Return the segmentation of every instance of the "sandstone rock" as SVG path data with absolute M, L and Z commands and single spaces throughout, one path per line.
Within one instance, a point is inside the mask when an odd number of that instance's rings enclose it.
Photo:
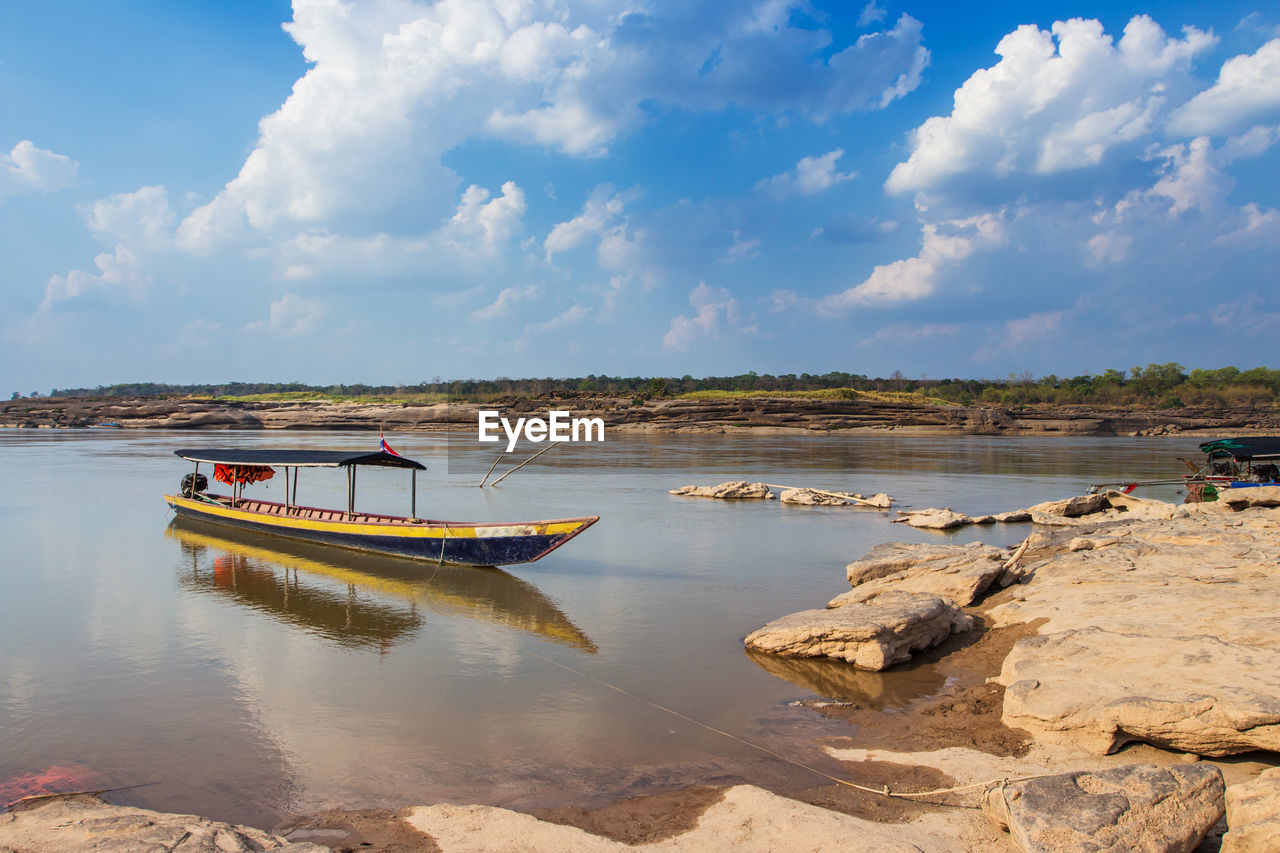
M 1091 537 L 1082 536 L 1072 538 L 1068 544 L 1068 550 L 1072 552 L 1094 550 L 1114 545 L 1121 541 L 1118 537 L 1109 536 Z
M 1160 520 L 1171 519 L 1180 507 L 1177 505 L 1163 501 L 1143 498 L 1113 490 L 1109 490 L 1103 494 L 1111 508 L 1103 513 L 1108 518 L 1131 520 L 1139 519 Z
M 1007 828 L 1017 848 L 1028 853 L 1057 853 L 1061 851 L 1163 851 L 1182 853 L 1192 852 L 1223 814 L 1223 782 L 1221 772 L 1210 764 L 1194 764 L 1162 768 L 1151 765 L 1131 765 L 1090 772 L 1082 771 L 1028 780 L 990 789 L 985 796 L 985 808 L 994 821 Z
M 971 629 L 974 622 L 950 602 L 934 595 L 892 591 L 868 600 L 830 609 L 802 611 L 771 622 L 745 637 L 746 647 L 758 651 L 789 656 L 835 658 L 867 670 L 881 670 L 908 660 L 912 653 L 937 645 L 951 634 Z
M 853 502 L 830 495 L 820 493 L 807 488 L 783 490 L 779 496 L 780 502 L 788 504 L 826 506 L 851 506 Z
M 1274 853 L 1280 846 L 1280 768 L 1273 768 L 1263 772 L 1255 779 L 1246 783 L 1231 786 L 1226 789 L 1226 809 L 1228 832 L 1222 838 L 1221 853 Z
M 886 509 L 891 507 L 894 499 L 885 493 L 878 493 L 868 498 L 860 494 L 854 494 L 843 498 L 842 493 L 804 488 L 782 490 L 779 496 L 781 502 L 800 505 L 872 507 Z
M 1280 486 L 1259 486 L 1219 490 L 1218 502 L 1233 509 L 1242 509 L 1248 507 L 1275 507 L 1280 506 Z
M 928 529 L 948 529 L 965 525 L 973 522 L 969 516 L 954 512 L 949 508 L 931 508 L 926 510 L 908 511 L 901 511 L 902 518 L 898 519 L 913 527 Z
M 746 481 L 732 481 L 713 486 L 685 486 L 668 492 L 673 495 L 725 499 L 771 499 L 776 497 L 764 483 L 750 483 Z
M 79 794 L 33 801 L 0 815 L 0 850 L 35 851 L 42 853 L 78 853 L 89 850 L 105 853 L 130 853 L 141 850 L 180 850 L 184 853 L 227 853 L 231 851 L 282 851 L 286 853 L 331 853 L 329 848 L 307 842 L 289 842 L 285 839 L 253 828 L 214 821 L 192 815 L 167 814 L 138 808 L 110 805 L 93 795 Z
M 1164 520 L 1110 521 L 1099 527 L 1078 526 L 1062 532 L 1048 527 L 1032 536 L 1029 550 L 1020 563 L 1033 578 L 1019 587 L 1017 597 L 990 609 L 987 614 L 993 627 L 1038 622 L 1040 634 L 1098 626 L 1114 633 L 1155 637 L 1209 635 L 1219 640 L 1280 651 L 1280 613 L 1263 603 L 1280 601 L 1280 510 L 1255 509 Z M 1094 549 L 1073 552 L 1066 549 L 1074 536 L 1094 540 Z M 1087 691 L 1092 678 L 1080 684 Z
M 1111 507 L 1106 494 L 1094 494 L 1074 497 L 1061 500 L 1045 502 L 1029 507 L 1026 511 L 1034 519 L 1036 515 L 1053 516 L 1068 518 L 1074 518 L 1103 511 Z
M 987 824 L 960 814 L 923 815 L 910 822 L 887 824 L 792 800 L 752 786 L 740 785 L 726 789 L 721 800 L 709 806 L 692 828 L 673 837 L 632 845 L 590 834 L 578 828 L 538 820 L 532 816 L 496 807 L 442 804 L 412 808 L 404 819 L 413 827 L 431 836 L 447 853 L 488 853 L 492 851 L 572 851 L 576 853 L 635 853 L 639 851 L 679 851 L 683 853 L 717 853 L 728 849 L 740 853 L 767 853 L 784 850 L 802 850 L 811 853 L 917 853 L 921 851 L 988 850 L 1001 843 Z
M 1015 523 L 1031 521 L 1032 519 L 1030 512 L 1023 510 L 1014 510 L 995 514 L 993 517 L 995 521 L 1006 523 Z
M 1095 627 L 1021 639 L 1009 652 L 998 680 L 1006 686 L 1002 720 L 1047 742 L 1073 744 L 1098 753 L 1108 753 L 1132 740 L 1207 756 L 1224 756 L 1257 749 L 1280 750 L 1280 651 L 1226 642 L 1207 636 L 1179 637 L 1118 634 Z
M 875 546 L 863 559 L 849 563 L 846 569 L 847 578 L 854 589 L 833 599 L 827 606 L 832 608 L 860 602 L 892 590 L 930 593 L 943 596 L 960 606 L 968 606 L 1000 577 L 1009 555 L 1002 549 L 977 543 L 959 546 L 895 543 Z

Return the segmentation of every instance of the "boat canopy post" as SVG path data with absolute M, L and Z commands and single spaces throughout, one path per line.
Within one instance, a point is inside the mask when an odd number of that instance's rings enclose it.
M 285 478 L 285 497 L 286 515 L 290 513 L 291 508 L 290 495 L 290 478 L 288 465 L 284 467 Z
M 410 519 L 416 519 L 416 469 L 411 469 L 411 508 Z
M 350 520 L 354 512 L 355 465 L 347 465 L 348 477 L 348 496 L 347 519 Z
M 294 466 L 294 473 L 292 491 L 292 501 L 293 505 L 297 506 L 297 497 L 296 493 L 300 470 L 299 466 Z

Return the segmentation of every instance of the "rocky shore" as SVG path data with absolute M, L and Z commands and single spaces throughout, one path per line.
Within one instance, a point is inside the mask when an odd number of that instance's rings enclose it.
M 849 734 L 823 743 L 833 777 L 803 791 L 767 791 L 747 785 L 673 792 L 590 810 L 567 808 L 527 814 L 489 806 L 437 804 L 388 813 L 332 812 L 269 833 L 195 818 L 110 805 L 91 795 L 34 800 L 0 816 L 0 851 L 121 850 L 430 850 L 612 850 L 1051 851 L 1275 851 L 1280 845 L 1280 587 L 1280 486 L 1232 490 L 1231 500 L 1181 506 L 1114 493 L 1042 504 L 1004 515 L 1004 523 L 1024 524 L 1029 535 L 1015 548 L 947 542 L 884 544 L 847 564 L 827 606 L 781 618 L 746 636 L 749 657 L 763 668 L 822 698 L 802 701 L 816 713 L 849 724 Z M 928 689 L 894 694 L 923 661 L 936 681 Z M 959 514 L 969 523 L 1000 523 Z
M 889 402 L 866 397 L 853 399 L 745 398 L 713 400 L 580 397 L 576 398 L 514 398 L 486 403 L 441 403 L 433 405 L 367 403 L 235 401 L 183 398 L 29 398 L 0 402 L 0 428 L 82 428 L 107 423 L 127 428 L 216 429 L 373 430 L 380 426 L 392 431 L 475 428 L 480 409 L 500 409 L 509 414 L 538 414 L 553 409 L 569 410 L 576 416 L 601 417 L 609 429 L 712 431 L 721 432 L 744 430 L 809 432 L 900 429 L 923 433 L 978 434 L 1154 435 L 1186 433 L 1280 431 L 1280 411 L 1247 408 L 1183 408 L 1153 411 L 1043 406 L 1016 408 Z
M 1012 551 L 980 545 L 887 544 L 845 567 L 850 588 L 822 608 L 781 617 L 747 636 L 746 645 L 757 652 L 794 658 L 831 658 L 857 669 L 880 670 L 904 662 L 926 648 L 963 642 L 964 636 L 1022 629 L 985 685 L 990 691 L 989 720 L 1022 740 L 1015 750 L 934 741 L 931 749 L 869 748 L 859 729 L 858 748 L 831 748 L 831 755 L 853 766 L 873 762 L 930 767 L 946 773 L 947 797 L 978 793 L 989 820 L 1004 831 L 1004 849 L 1191 850 L 1274 851 L 1280 822 L 1280 743 L 1280 619 L 1273 608 L 1280 592 L 1280 486 L 1232 490 L 1231 500 L 1180 506 L 1115 493 L 1046 503 L 1016 513 L 1034 520 L 1029 537 Z M 943 703 L 948 692 L 973 699 L 977 683 L 934 696 L 913 709 L 920 716 Z M 852 723 L 867 720 L 856 708 L 847 714 Z

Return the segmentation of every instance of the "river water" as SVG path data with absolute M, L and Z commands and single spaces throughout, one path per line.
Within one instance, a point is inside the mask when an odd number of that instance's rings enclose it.
M 949 535 L 891 525 L 885 512 L 676 498 L 667 489 L 737 479 L 894 495 L 900 507 L 949 506 L 968 513 L 1001 511 L 1082 492 L 1089 482 L 1178 475 L 1178 455 L 1196 459 L 1198 439 L 929 437 L 894 435 L 609 435 L 603 444 L 559 446 L 494 488 L 475 488 L 495 455 L 431 433 L 387 437 L 395 448 L 429 467 L 419 478 L 418 515 L 453 520 L 500 521 L 600 515 L 596 526 L 537 563 L 502 570 L 435 567 L 175 522 L 162 498 L 189 468 L 171 452 L 186 447 L 377 449 L 369 434 L 0 430 L 0 650 L 0 782 L 62 766 L 91 788 L 144 785 L 114 794 L 115 801 L 266 826 L 329 806 L 370 807 L 453 801 L 520 807 L 589 804 L 695 784 L 810 785 L 814 777 L 663 709 L 832 770 L 814 744 L 824 736 L 851 733 L 794 701 L 821 695 L 892 709 L 942 685 L 926 668 L 867 675 L 833 663 L 770 661 L 768 670 L 742 649 L 744 634 L 783 614 L 821 606 L 845 588 L 843 565 L 885 541 L 1017 543 L 1027 525 L 997 525 Z M 361 470 L 358 508 L 407 515 L 409 477 L 403 471 Z M 342 473 L 307 470 L 300 483 L 299 501 L 337 507 L 346 500 Z M 247 492 L 280 500 L 283 485 L 272 480 Z

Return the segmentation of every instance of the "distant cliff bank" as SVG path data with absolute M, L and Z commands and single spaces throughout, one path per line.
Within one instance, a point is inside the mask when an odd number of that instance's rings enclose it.
M 506 414 L 535 414 L 558 408 L 603 419 L 610 429 L 718 431 L 764 431 L 909 430 L 915 432 L 982 434 L 1148 435 L 1173 433 L 1280 432 L 1280 408 L 1207 408 L 1187 407 L 1159 410 L 1110 409 L 1088 406 L 959 406 L 866 399 L 810 399 L 755 397 L 722 400 L 650 399 L 586 396 L 562 398 L 513 398 L 487 403 L 440 403 L 432 405 L 311 401 L 228 401 L 186 398 L 29 398 L 0 402 L 0 428 L 81 428 L 114 423 L 124 428 L 203 429 L 385 430 L 390 431 L 476 428 L 479 409 L 500 409 Z

